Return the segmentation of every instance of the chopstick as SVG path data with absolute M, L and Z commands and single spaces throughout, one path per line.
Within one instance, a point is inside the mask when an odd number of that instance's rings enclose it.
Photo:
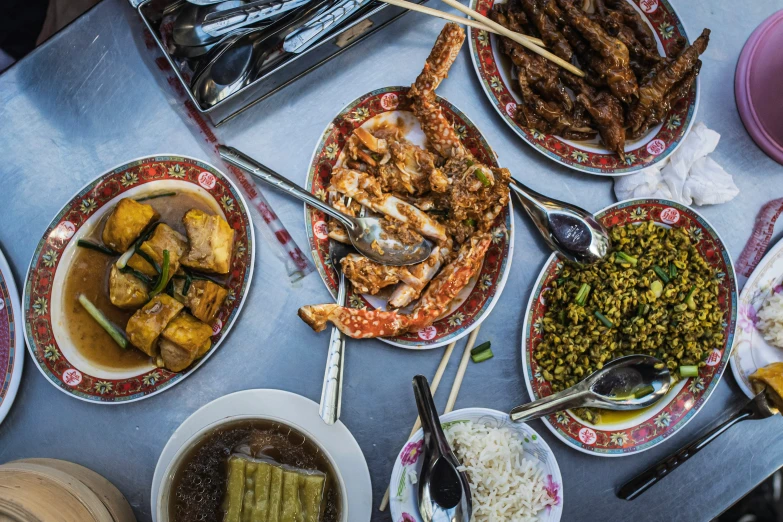
M 431 388 L 432 394 L 434 395 L 437 389 L 452 353 L 456 345 L 456 341 L 449 344 L 445 350 L 434 377 L 432 381 Z M 385 511 L 389 501 L 390 490 L 387 486 L 386 492 L 379 507 L 379 511 Z M 420 418 L 417 416 L 415 423 L 408 438 L 411 438 L 421 426 Z
M 496 34 L 500 34 L 498 31 L 480 22 L 461 17 L 435 9 L 427 7 L 411 2 L 404 0 L 380 0 L 385 3 L 447 20 L 453 22 Z M 539 46 L 545 47 L 545 43 L 539 39 L 519 33 L 515 33 L 522 37 Z
M 496 33 L 506 37 L 518 43 L 533 52 L 549 60 L 572 73 L 580 77 L 584 77 L 585 73 L 570 63 L 555 55 L 543 48 L 529 41 L 529 37 L 525 37 L 508 29 L 475 11 L 463 5 L 458 0 L 441 0 L 446 4 L 456 9 L 493 29 Z
M 475 341 L 480 329 L 480 324 L 471 333 L 466 344 L 450 394 L 443 414 L 446 414 L 452 411 L 454 406 L 465 375 L 471 351 L 474 347 Z M 433 394 L 435 393 L 444 369 L 453 350 L 456 342 L 452 342 L 447 348 L 440 365 L 437 371 L 431 387 Z M 384 511 L 388 505 L 390 491 L 388 487 L 379 508 L 379 511 Z M 416 432 L 421 427 L 420 418 L 418 417 L 408 438 L 410 439 Z

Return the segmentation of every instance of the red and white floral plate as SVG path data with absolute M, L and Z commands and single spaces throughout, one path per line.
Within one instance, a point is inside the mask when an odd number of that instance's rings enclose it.
M 514 241 L 511 202 L 509 206 L 498 218 L 493 229 L 493 241 L 487 252 L 481 271 L 459 295 L 446 315 L 426 329 L 380 340 L 404 348 L 433 348 L 450 343 L 468 334 L 488 316 L 500 295 L 509 273 Z M 359 125 L 371 128 L 374 124 L 386 121 L 395 123 L 401 120 L 404 124 L 406 138 L 416 145 L 425 146 L 426 139 L 417 120 L 409 109 L 406 87 L 386 87 L 366 94 L 347 105 L 327 127 L 314 151 L 307 177 L 306 190 L 325 200 L 332 169 L 341 164 L 345 141 Z M 314 262 L 322 279 L 334 298 L 337 294 L 337 275 L 330 262 L 325 214 L 311 207 L 305 205 L 305 223 Z M 483 163 L 498 167 L 495 154 L 474 124 L 458 109 L 443 98 L 436 98 L 465 146 Z M 361 295 L 351 292 L 348 297 L 349 306 L 355 308 L 385 308 L 386 300 L 378 296 Z
M 709 223 L 693 209 L 668 200 L 654 199 L 635 199 L 616 203 L 597 213 L 596 217 L 608 228 L 652 220 L 661 226 L 685 228 L 696 247 L 708 264 L 714 267 L 720 280 L 718 301 L 724 314 L 724 344 L 715 347 L 706 360 L 706 366 L 700 369 L 698 377 L 685 379 L 678 382 L 666 396 L 654 406 L 618 422 L 595 425 L 578 418 L 569 411 L 549 415 L 542 420 L 557 437 L 571 447 L 588 454 L 611 457 L 628 455 L 646 450 L 664 441 L 683 428 L 696 414 L 706 402 L 717 385 L 729 361 L 737 322 L 737 286 L 733 263 L 723 241 Z M 542 322 L 546 307 L 545 296 L 551 282 L 557 278 L 563 264 L 554 254 L 547 261 L 538 278 L 529 302 L 525 318 L 522 343 L 522 359 L 525 382 L 532 401 L 550 395 L 552 390 L 541 374 L 533 354 L 542 339 Z
M 484 90 L 493 106 L 503 119 L 522 139 L 544 155 L 565 166 L 585 173 L 607 176 L 626 175 L 661 162 L 678 148 L 693 123 L 699 100 L 699 79 L 687 97 L 676 104 L 661 124 L 650 130 L 646 136 L 636 141 L 629 141 L 626 145 L 626 159 L 623 163 L 616 154 L 608 150 L 597 138 L 590 141 L 574 141 L 551 135 L 547 135 L 519 124 L 513 117 L 521 98 L 512 80 L 510 60 L 502 54 L 499 38 L 484 31 L 469 28 L 469 42 L 472 60 Z M 679 36 L 687 37 L 685 28 L 668 0 L 628 0 L 653 30 L 661 53 L 670 48 Z M 471 0 L 471 7 L 486 16 L 495 3 L 502 3 L 506 0 Z
M 17 392 L 22 373 L 24 358 L 22 329 L 23 325 L 19 296 L 10 267 L 5 258 L 2 251 L 0 251 L 0 423 L 2 422 L 11 407 Z
M 252 276 L 255 253 L 252 221 L 244 200 L 232 182 L 212 166 L 189 157 L 162 155 L 136 160 L 122 165 L 95 179 L 79 191 L 52 220 L 37 247 L 28 269 L 23 299 L 26 341 L 30 354 L 42 374 L 61 391 L 84 401 L 115 404 L 143 399 L 165 390 L 189 376 L 213 354 L 234 323 L 243 305 Z M 92 364 L 74 346 L 62 325 L 63 307 L 63 282 L 75 253 L 77 240 L 89 233 L 114 206 L 119 199 L 167 190 L 195 192 L 214 202 L 214 211 L 222 214 L 235 231 L 234 254 L 228 280 L 229 295 L 218 313 L 214 326 L 213 348 L 202 358 L 185 371 L 176 373 L 149 364 L 128 370 L 109 369 Z

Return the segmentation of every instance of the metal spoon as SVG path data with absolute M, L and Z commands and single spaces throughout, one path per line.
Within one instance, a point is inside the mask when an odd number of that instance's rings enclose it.
M 744 420 L 752 420 L 768 418 L 779 413 L 778 409 L 770 404 L 765 391 L 759 393 L 741 409 L 725 421 L 713 428 L 693 442 L 652 466 L 622 486 L 616 493 L 619 498 L 627 500 L 633 500 L 662 479 L 692 456 L 734 425 Z
M 594 218 L 592 214 L 581 208 L 540 194 L 512 178 L 510 187 L 517 195 L 522 205 L 552 249 L 559 253 L 564 259 L 580 264 L 590 264 L 604 258 L 611 248 L 611 241 L 607 229 Z
M 552 413 L 578 407 L 592 407 L 613 410 L 635 410 L 650 406 L 662 398 L 669 391 L 671 378 L 668 368 L 659 360 L 653 357 L 644 355 L 630 355 L 613 360 L 578 384 L 568 389 L 527 404 L 521 405 L 511 410 L 510 416 L 513 421 L 524 422 L 542 417 Z M 661 369 L 656 369 L 655 365 L 662 365 Z
M 424 435 L 424 453 L 422 467 L 419 478 L 419 506 L 420 514 L 424 522 L 469 522 L 472 514 L 472 503 L 470 489 L 466 474 L 457 470 L 460 463 L 451 449 L 443 432 L 427 379 L 421 375 L 416 375 L 413 380 L 414 393 Z
M 339 419 L 341 410 L 345 347 L 345 339 L 341 331 L 337 327 L 332 327 L 329 346 L 327 354 L 327 361 L 319 409 L 319 414 L 326 424 L 332 425 Z M 341 267 L 341 260 L 352 251 L 351 247 L 333 240 L 329 243 L 330 251 L 330 257 L 332 264 L 339 276 L 337 304 L 345 307 L 346 297 L 346 279 Z
M 340 221 L 357 251 L 366 257 L 380 264 L 398 266 L 417 264 L 428 258 L 434 245 L 426 238 L 415 244 L 404 244 L 385 232 L 378 217 L 370 217 L 356 218 L 340 212 L 279 174 L 235 149 L 221 145 L 217 148 L 221 156 L 228 162 L 246 171 L 255 177 L 313 206 Z
M 203 28 L 204 19 L 210 14 L 243 6 L 247 3 L 245 0 L 227 0 L 220 3 L 204 6 L 187 3 L 180 8 L 173 22 L 172 35 L 172 39 L 174 43 L 180 46 L 202 46 L 217 42 L 221 37 L 206 32 Z

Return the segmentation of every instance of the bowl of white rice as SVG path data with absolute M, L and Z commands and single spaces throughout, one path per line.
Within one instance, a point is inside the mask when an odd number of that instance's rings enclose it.
M 554 455 L 544 440 L 528 424 L 512 422 L 507 413 L 483 408 L 469 408 L 452 412 L 440 417 L 445 434 L 467 474 L 471 489 L 473 508 L 472 522 L 557 522 L 561 518 L 563 506 L 562 478 Z M 418 478 L 422 463 L 423 433 L 420 428 L 403 447 L 396 458 L 390 485 L 390 506 L 393 522 L 422 522 L 418 507 Z

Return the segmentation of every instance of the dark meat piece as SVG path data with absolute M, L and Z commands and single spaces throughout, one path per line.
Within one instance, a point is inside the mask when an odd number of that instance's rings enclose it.
M 657 52 L 657 46 L 654 34 L 649 25 L 644 21 L 639 13 L 625 0 L 605 0 L 608 5 L 617 11 L 622 14 L 624 24 L 633 30 L 636 38 L 645 48 L 652 52 Z
M 564 70 L 563 75 L 564 83 L 577 94 L 577 101 L 589 112 L 596 124 L 604 144 L 624 161 L 625 134 L 622 105 L 619 100 L 606 90 L 598 91 L 576 76 Z
M 636 62 L 637 66 L 644 64 L 652 65 L 658 63 L 661 59 L 657 49 L 649 49 L 639 41 L 632 29 L 625 24 L 623 15 L 619 12 L 608 9 L 603 0 L 594 0 L 597 13 L 597 17 L 596 21 L 602 25 L 610 35 L 618 38 L 628 48 L 632 64 Z M 634 72 L 638 75 L 638 71 Z
M 568 23 L 577 29 L 601 58 L 601 63 L 591 64 L 606 81 L 613 94 L 624 102 L 629 103 L 638 96 L 638 86 L 633 72 L 630 67 L 630 60 L 628 48 L 619 40 L 610 36 L 599 24 L 589 19 L 587 15 L 572 4 L 570 0 L 558 0 L 558 4 L 561 8 Z
M 699 60 L 699 56 L 705 51 L 709 42 L 710 29 L 705 29 L 691 46 L 685 49 L 674 61 L 670 63 L 639 89 L 639 99 L 628 114 L 627 123 L 634 135 L 642 128 L 647 119 L 666 98 L 669 91 L 693 69 Z
M 555 24 L 539 6 L 535 0 L 520 0 L 521 7 L 527 15 L 527 19 L 531 21 L 536 28 L 542 39 L 553 53 L 566 61 L 570 61 L 573 55 L 573 51 L 565 38 L 557 29 Z

